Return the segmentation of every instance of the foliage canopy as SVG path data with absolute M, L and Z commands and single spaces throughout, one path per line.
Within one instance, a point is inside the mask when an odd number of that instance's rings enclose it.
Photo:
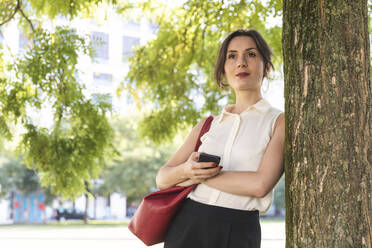
M 125 194 L 128 205 L 136 204 L 147 194 L 152 190 L 156 188 L 155 179 L 157 171 L 167 160 L 176 149 L 178 145 L 174 143 L 170 144 L 156 145 L 148 139 L 141 138 L 136 130 L 137 126 L 137 115 L 130 115 L 123 117 L 113 116 L 110 123 L 115 132 L 113 144 L 117 150 L 122 156 L 116 157 L 107 162 L 104 170 L 96 184 L 92 185 L 92 192 L 100 195 L 105 196 L 113 192 L 117 192 Z
M 13 55 L 11 50 L 5 45 L 2 50 L 0 64 L 0 121 L 1 125 L 0 133 L 3 137 L 11 139 L 12 135 L 8 124 L 16 123 L 24 129 L 19 147 L 24 156 L 26 165 L 38 172 L 44 187 L 52 186 L 52 191 L 66 197 L 71 197 L 81 194 L 85 189 L 85 182 L 98 175 L 101 170 L 104 159 L 111 151 L 112 130 L 105 115 L 111 110 L 111 105 L 99 100 L 94 103 L 83 95 L 83 85 L 78 77 L 77 61 L 80 54 L 92 54 L 88 38 L 77 35 L 75 31 L 67 27 L 57 26 L 50 29 L 43 28 L 41 14 L 47 14 L 53 17 L 57 14 L 66 14 L 67 7 L 59 9 L 59 13 L 54 12 L 56 8 L 48 8 L 51 1 L 1 1 L 0 25 L 5 25 L 19 13 L 22 18 L 13 20 L 19 22 L 20 27 L 25 22 L 29 25 L 23 29 L 24 34 L 30 41 L 18 56 Z M 49 124 L 39 122 L 36 117 L 41 110 L 51 112 L 53 119 Z M 91 1 L 74 1 L 75 6 L 70 8 L 68 13 L 74 14 L 76 10 Z M 62 6 L 63 1 L 53 1 L 58 6 Z M 31 20 L 27 16 L 36 16 L 35 20 Z
M 180 5 L 163 4 L 158 1 L 144 1 L 136 5 L 145 13 L 149 13 L 152 19 L 158 26 L 158 32 L 155 38 L 137 50 L 134 57 L 130 61 L 130 70 L 127 77 L 127 82 L 123 83 L 123 89 L 136 89 L 131 92 L 135 99 L 140 99 L 141 103 L 149 103 L 153 108 L 142 121 L 140 128 L 142 134 L 149 137 L 156 142 L 160 142 L 172 139 L 179 129 L 183 129 L 191 124 L 195 125 L 198 119 L 211 113 L 217 113 L 222 105 L 226 103 L 227 97 L 225 93 L 218 89 L 213 77 L 214 66 L 219 44 L 228 33 L 238 28 L 251 28 L 259 30 L 268 41 L 272 48 L 275 55 L 274 61 L 277 65 L 281 63 L 281 28 L 277 26 L 269 27 L 266 22 L 269 16 L 280 16 L 282 2 L 272 0 L 264 4 L 260 1 L 207 1 L 189 0 Z

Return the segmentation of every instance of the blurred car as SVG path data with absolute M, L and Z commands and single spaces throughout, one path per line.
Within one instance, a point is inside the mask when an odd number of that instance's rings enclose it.
M 133 217 L 134 214 L 138 207 L 139 206 L 130 206 L 128 207 L 127 208 L 126 213 L 126 217 L 130 218 Z
M 79 209 L 67 208 L 57 208 L 59 209 L 55 209 L 53 213 L 53 219 L 55 219 L 59 221 L 62 220 L 62 221 L 66 220 L 70 220 L 74 219 L 83 220 L 85 215 L 84 211 L 78 210 Z M 90 219 L 89 216 L 88 219 Z

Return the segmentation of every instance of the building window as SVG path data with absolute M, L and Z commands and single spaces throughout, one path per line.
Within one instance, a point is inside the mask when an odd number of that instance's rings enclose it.
M 93 89 L 92 100 L 94 104 L 99 105 L 99 103 L 106 103 L 111 105 L 112 103 L 112 74 L 94 72 L 93 77 Z
M 93 76 L 94 86 L 95 88 L 99 89 L 110 88 L 111 91 L 112 83 L 112 75 L 110 74 L 105 73 L 101 73 L 95 72 Z
M 99 63 L 106 63 L 109 59 L 109 35 L 102 32 L 93 32 L 92 35 L 93 47 L 95 51 L 95 54 L 94 59 L 98 60 Z
M 125 59 L 132 56 L 133 54 L 133 48 L 134 46 L 138 46 L 140 43 L 140 39 L 136 37 L 123 36 L 123 58 Z

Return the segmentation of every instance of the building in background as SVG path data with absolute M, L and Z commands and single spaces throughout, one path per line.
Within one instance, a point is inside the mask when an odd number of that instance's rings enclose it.
M 79 34 L 89 34 L 91 35 L 96 53 L 93 59 L 86 56 L 82 57 L 79 63 L 79 67 L 82 72 L 79 76 L 86 86 L 86 94 L 94 97 L 94 94 L 106 94 L 108 101 L 112 103 L 114 112 L 122 114 L 126 114 L 131 112 L 136 111 L 135 106 L 128 101 L 124 91 L 122 97 L 117 96 L 116 91 L 122 81 L 124 83 L 125 77 L 129 70 L 128 59 L 133 55 L 134 50 L 137 46 L 145 44 L 149 39 L 153 38 L 156 32 L 156 26 L 145 21 L 138 22 L 123 20 L 120 16 L 112 15 L 106 22 L 101 25 L 97 25 L 93 20 L 85 20 L 87 25 L 82 24 L 81 21 L 75 21 L 72 26 L 76 29 Z

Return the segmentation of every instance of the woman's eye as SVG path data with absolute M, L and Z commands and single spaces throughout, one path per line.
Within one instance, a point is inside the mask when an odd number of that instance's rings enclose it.
M 251 57 L 255 57 L 257 55 L 253 52 L 247 54 L 249 55 L 247 56 Z
M 228 57 L 228 59 L 234 59 L 236 57 L 235 54 L 229 54 Z

